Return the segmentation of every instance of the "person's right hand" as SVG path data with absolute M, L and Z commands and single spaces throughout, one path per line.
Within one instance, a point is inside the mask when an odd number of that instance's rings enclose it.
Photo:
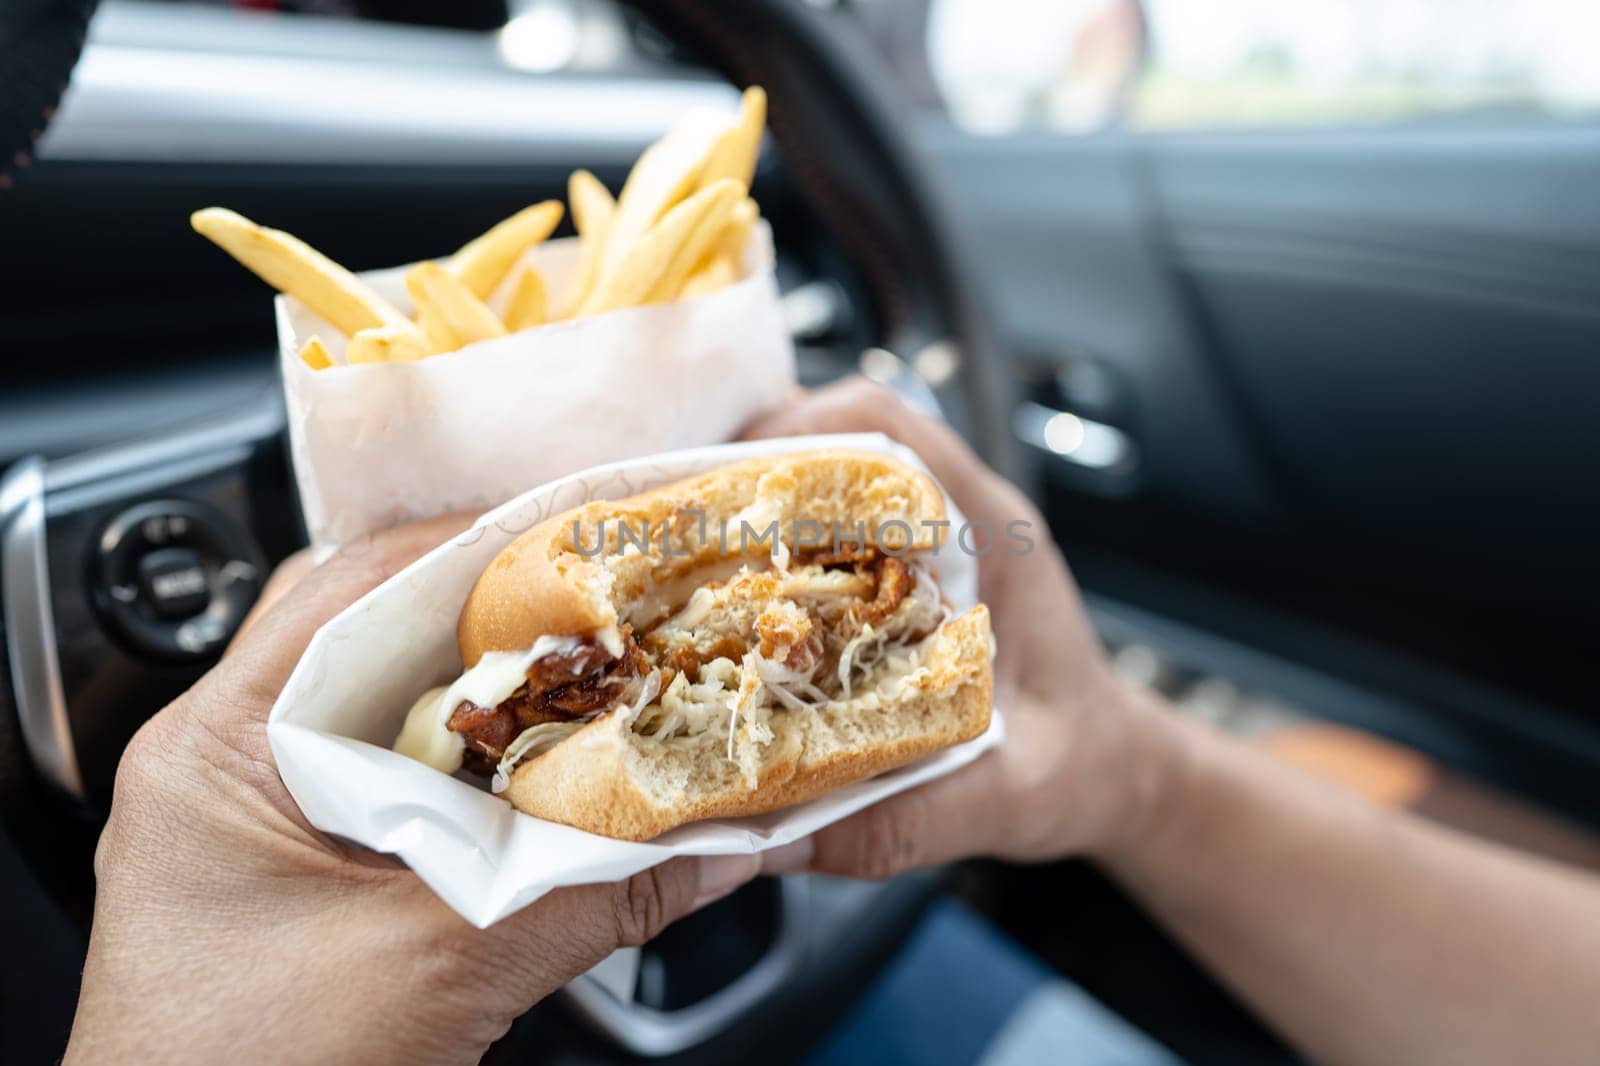
M 905 869 L 972 856 L 1041 860 L 1111 848 L 1142 831 L 1154 818 L 1175 760 L 1175 744 L 1149 699 L 1116 679 L 1087 621 L 1074 583 L 1041 515 L 1022 492 L 987 468 L 951 428 L 912 410 L 885 388 L 858 378 L 808 395 L 747 427 L 746 437 L 880 431 L 914 449 L 940 481 L 969 522 L 994 534 L 994 548 L 980 561 L 980 596 L 991 610 L 997 646 L 995 702 L 1005 716 L 1007 735 L 1003 745 L 956 773 L 883 802 L 793 845 L 766 854 L 765 872 L 805 870 L 864 877 L 887 877 Z M 1024 554 L 1008 554 L 1005 532 L 1013 522 L 1033 544 Z

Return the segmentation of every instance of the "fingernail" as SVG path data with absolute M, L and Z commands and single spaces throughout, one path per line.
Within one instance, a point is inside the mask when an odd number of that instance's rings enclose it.
M 740 854 L 701 857 L 699 861 L 698 893 L 693 905 L 694 909 L 699 909 L 712 902 L 725 896 L 754 878 L 761 869 L 760 859 L 757 855 Z
M 809 865 L 814 853 L 814 843 L 810 836 L 794 842 L 771 849 L 760 854 L 761 864 L 761 872 L 768 875 L 790 873 L 805 870 Z

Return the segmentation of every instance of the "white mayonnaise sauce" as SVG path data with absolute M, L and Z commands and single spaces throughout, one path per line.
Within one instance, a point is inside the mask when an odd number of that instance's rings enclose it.
M 541 636 L 530 649 L 520 652 L 487 652 L 448 688 L 435 688 L 426 693 L 412 706 L 392 750 L 446 773 L 454 773 L 461 768 L 465 750 L 464 737 L 447 729 L 446 723 L 456 707 L 465 700 L 481 707 L 494 707 L 505 700 L 523 684 L 532 665 L 544 657 L 574 650 L 580 643 L 578 638 Z

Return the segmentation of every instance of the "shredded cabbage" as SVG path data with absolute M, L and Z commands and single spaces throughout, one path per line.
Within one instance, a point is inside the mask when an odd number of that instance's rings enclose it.
M 750 663 L 768 690 L 790 709 L 812 710 L 818 705 L 828 703 L 829 697 L 811 681 L 816 667 L 804 670 L 789 667 L 756 654 Z M 807 703 L 801 699 L 802 695 L 813 702 Z
M 754 655 L 753 664 L 758 674 L 764 682 L 770 685 L 786 685 L 802 683 L 809 683 L 814 669 L 802 670 L 765 658 L 758 653 Z
M 844 699 L 852 699 L 854 670 L 858 665 L 868 671 L 880 659 L 884 637 L 867 623 L 857 635 L 849 640 L 840 652 L 837 672 Z M 872 645 L 863 656 L 859 649 L 868 644 Z
M 938 587 L 931 574 L 924 566 L 916 565 L 909 567 L 916 581 L 908 597 L 909 608 L 904 604 L 906 628 L 911 631 L 923 630 L 929 632 L 940 627 L 953 616 L 953 610 L 943 602 Z
M 725 657 L 701 665 L 698 682 L 691 683 L 686 674 L 679 672 L 661 694 L 660 703 L 644 709 L 634 725 L 635 731 L 659 740 L 666 740 L 682 735 L 692 736 L 716 729 L 724 715 L 732 712 L 735 697 L 742 681 L 738 665 Z
M 629 719 L 630 723 L 637 718 L 644 708 L 650 704 L 660 692 L 663 671 L 659 669 L 654 669 L 646 676 L 634 701 L 628 708 Z
M 795 667 L 784 661 L 787 646 L 781 646 L 777 658 L 767 658 L 752 646 L 737 661 L 723 656 L 700 665 L 692 683 L 689 673 L 678 672 L 656 703 L 640 710 L 632 724 L 637 734 L 663 744 L 695 744 L 707 733 L 725 742 L 728 760 L 746 762 L 755 752 L 740 745 L 771 739 L 766 714 L 776 709 L 811 713 L 849 700 L 862 711 L 875 710 L 894 697 L 894 690 L 925 669 L 921 664 L 922 643 L 950 617 L 933 576 L 922 566 L 912 565 L 913 585 L 895 611 L 875 626 L 867 623 L 842 643 L 837 662 L 838 694 L 831 694 L 817 683 L 820 655 L 809 666 Z M 808 566 L 785 572 L 777 591 L 763 591 L 763 618 L 787 601 L 788 609 L 808 612 L 814 625 L 841 637 L 848 632 L 845 611 L 852 599 L 868 593 L 855 573 Z M 733 616 L 716 615 L 722 623 L 706 632 L 725 587 L 696 589 L 683 609 L 668 622 L 674 641 L 693 648 L 725 631 Z M 740 632 L 748 619 L 736 623 Z
M 565 740 L 586 723 L 579 721 L 561 721 L 536 724 L 522 731 L 505 750 L 494 772 L 491 782 L 491 792 L 498 795 L 509 786 L 511 773 L 518 762 L 527 756 L 541 754 Z

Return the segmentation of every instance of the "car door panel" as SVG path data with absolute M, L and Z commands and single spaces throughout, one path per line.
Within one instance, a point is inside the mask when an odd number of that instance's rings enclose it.
M 1577 547 L 1595 541 L 1600 512 L 1572 506 L 1600 445 L 1600 432 L 1587 401 L 1600 384 L 1600 223 L 1600 203 L 1584 191 L 1600 186 L 1600 137 L 1558 130 L 1547 139 L 1400 130 L 1372 134 L 1158 141 L 1146 155 L 1151 193 L 1178 270 L 1191 279 L 1225 365 L 1249 405 L 1283 489 L 1307 515 L 1412 564 L 1439 562 L 1452 569 L 1493 550 L 1496 563 L 1482 568 L 1483 592 L 1526 595 L 1531 581 L 1558 600 L 1565 595 L 1548 584 L 1573 575 Z
M 1122 137 L 1070 139 L 1041 135 L 988 139 L 967 136 L 942 119 L 928 119 L 919 130 L 921 147 L 932 155 L 947 200 L 965 223 L 967 250 L 975 258 L 1000 325 L 1019 356 L 1024 375 L 1045 378 L 1073 360 L 1089 360 L 1114 378 L 1112 407 L 1125 417 L 1142 451 L 1141 479 L 1152 493 L 1234 516 L 1241 522 L 1270 520 L 1277 506 L 1230 409 L 1230 400 L 1206 371 L 1191 339 L 1178 295 L 1156 247 L 1146 240 L 1148 219 L 1138 192 L 1136 161 Z
M 991 302 L 1036 400 L 1081 415 L 1067 378 L 1084 358 L 1104 367 L 1124 393 L 1105 417 L 1134 435 L 1143 466 L 1136 493 L 1114 499 L 1050 473 L 1064 464 L 1038 448 L 1046 508 L 1079 577 L 1094 596 L 1246 643 L 1433 715 L 1439 756 L 1481 771 L 1494 763 L 1495 735 L 1521 737 L 1497 776 L 1586 818 L 1600 815 L 1583 797 L 1600 728 L 1581 695 L 1597 643 L 1596 568 L 1586 560 L 1600 526 L 1592 469 L 1600 448 L 1600 423 L 1591 416 L 1600 370 L 1600 216 L 1600 135 L 1581 124 L 1498 130 L 1428 126 L 1300 132 L 975 136 L 931 119 L 922 130 L 979 259 Z M 1388 725 L 1426 741 L 1428 727 Z

